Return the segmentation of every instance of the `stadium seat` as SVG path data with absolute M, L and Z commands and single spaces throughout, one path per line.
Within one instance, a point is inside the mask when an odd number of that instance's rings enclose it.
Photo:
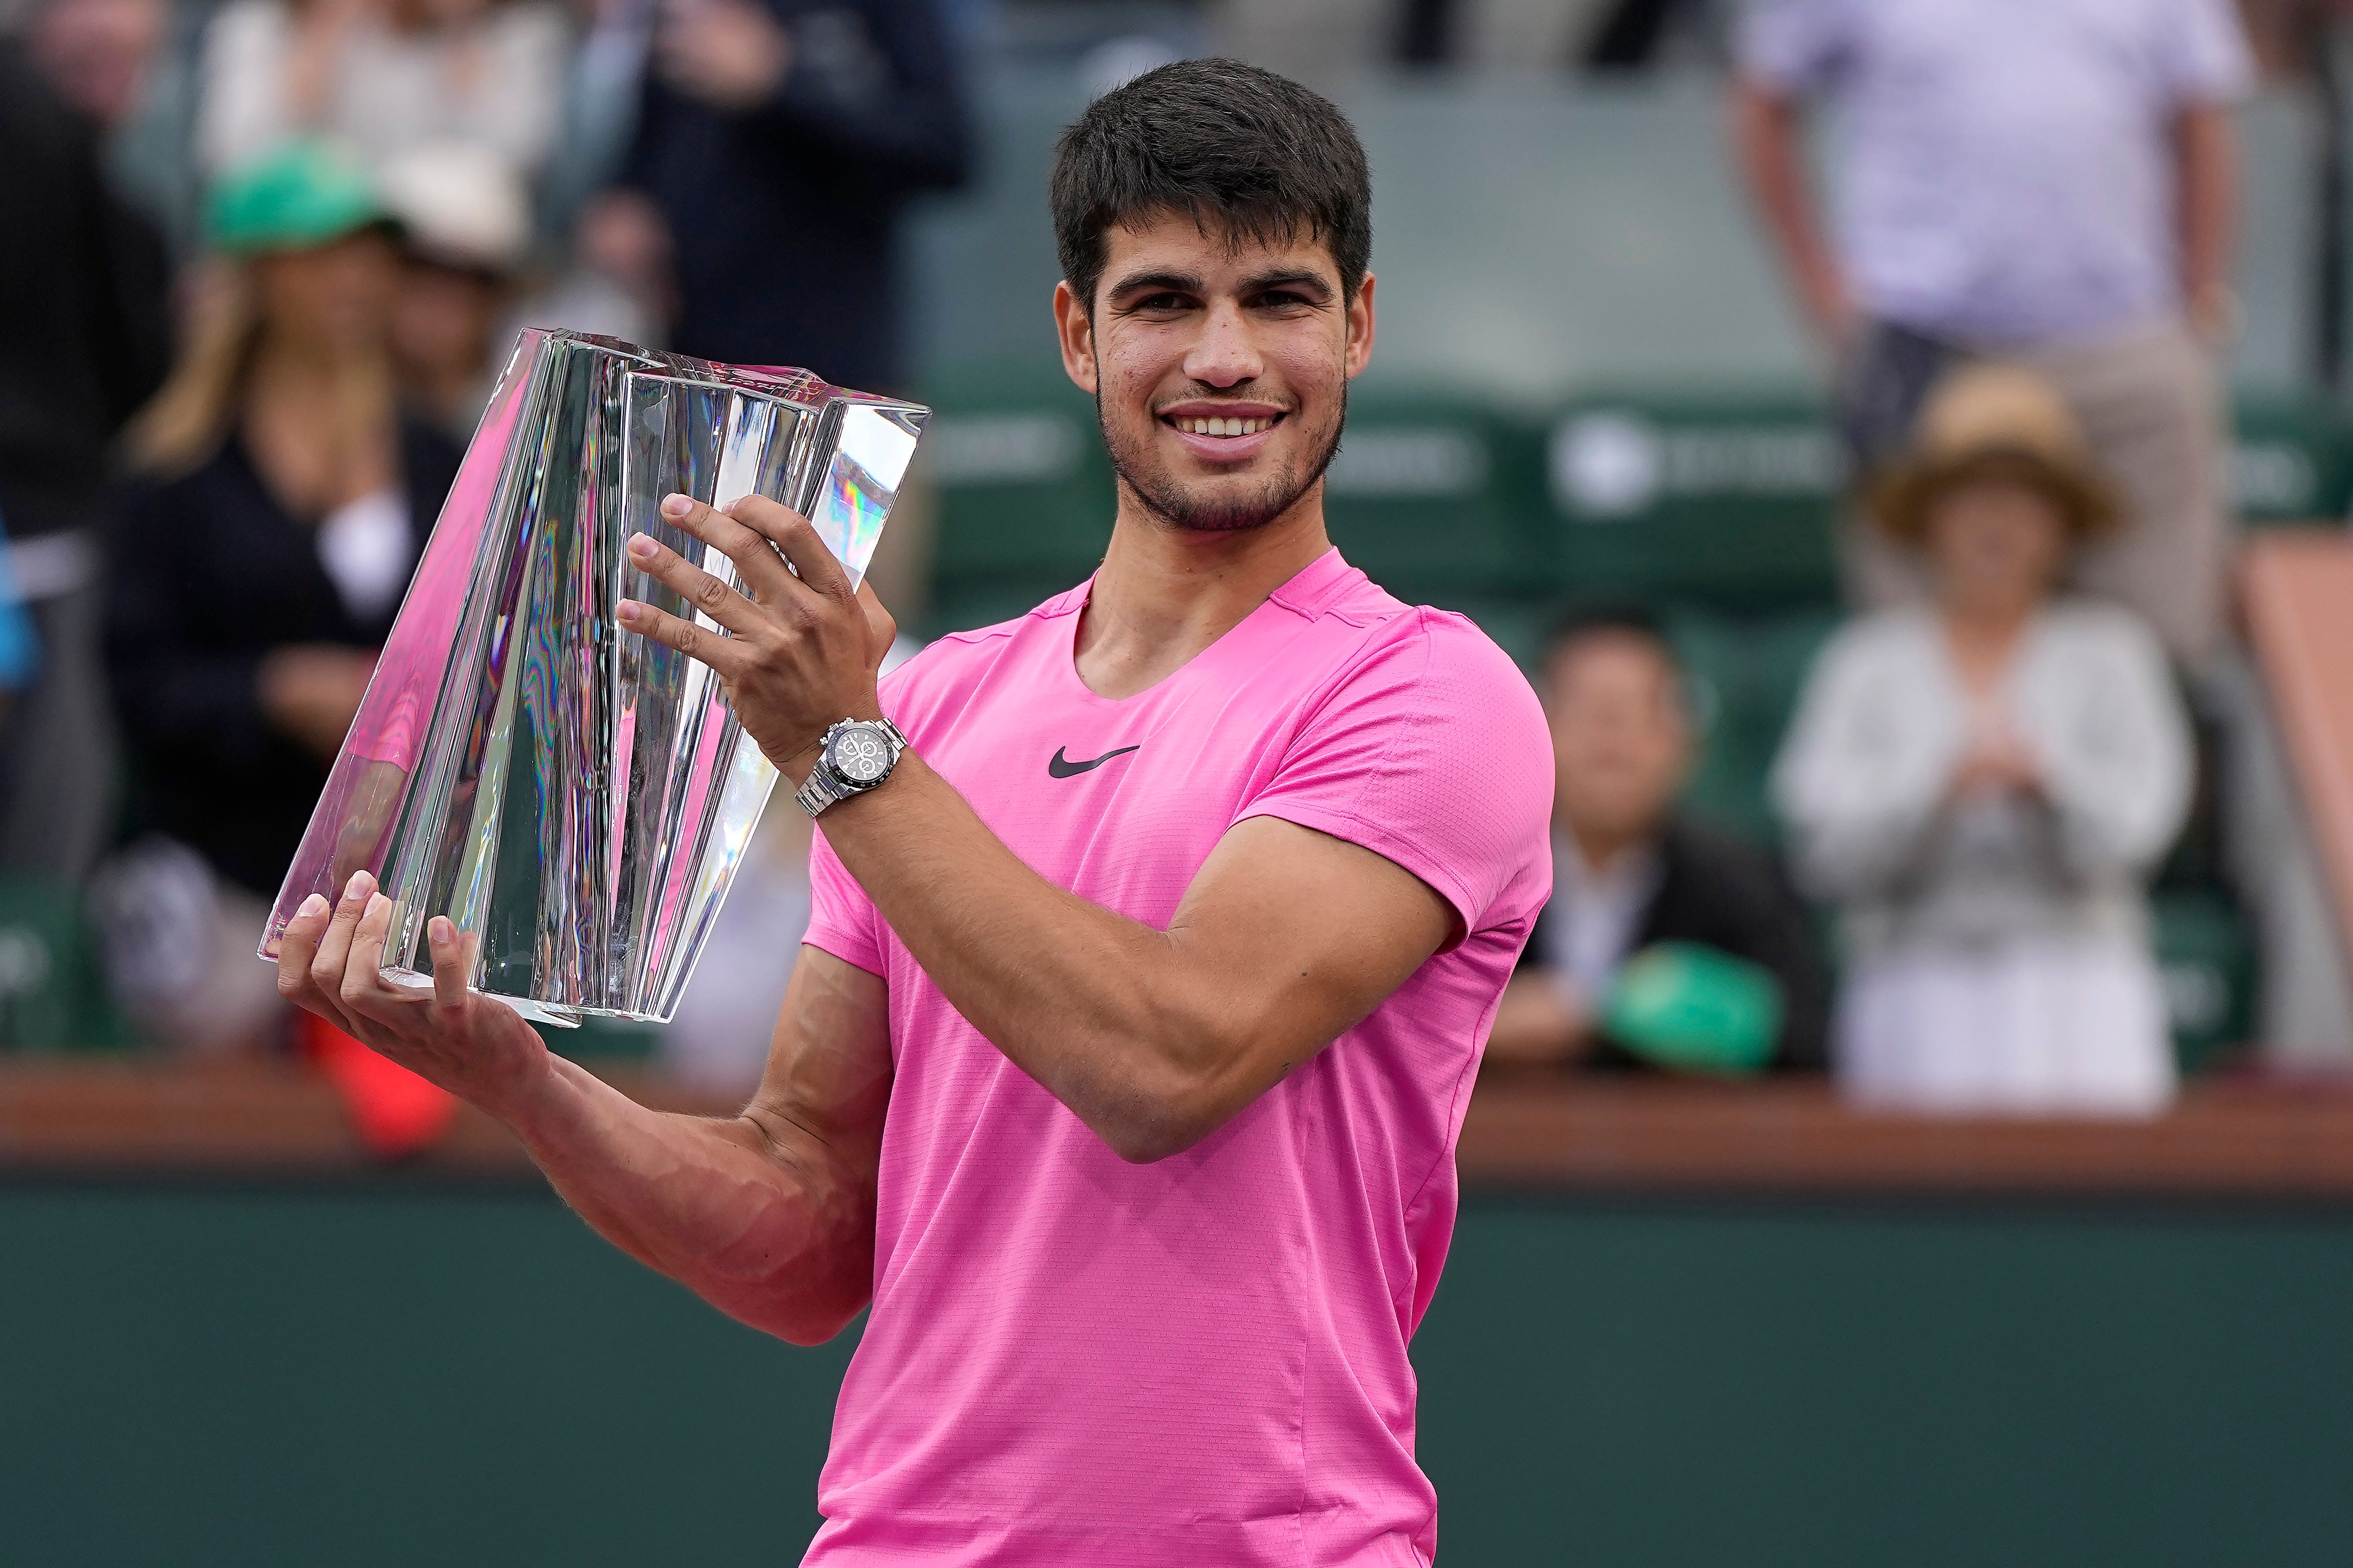
M 69 886 L 38 878 L 0 877 L 0 1048 L 30 1049 L 107 1048 L 131 1044 L 126 1026 L 109 1002 L 94 943 L 76 893 Z
M 922 395 L 935 411 L 922 445 L 922 460 L 941 498 L 934 563 L 936 605 L 928 630 L 934 632 L 976 624 L 962 607 L 978 597 L 993 602 L 1020 597 L 1034 584 L 1051 584 L 1049 594 L 1085 577 L 1102 559 L 1113 517 L 1113 485 L 1090 401 L 1051 363 L 1011 362 L 963 367 L 933 378 Z
M 2334 400 L 2321 394 L 2240 395 L 2234 407 L 2235 437 L 2231 479 L 2240 513 L 2254 524 L 2342 520 L 2353 497 L 2353 425 Z
M 1767 795 L 1769 773 L 1814 657 L 1841 618 L 1835 607 L 1819 603 L 1781 611 L 1739 616 L 1689 605 L 1669 610 L 1663 618 L 1690 674 L 1694 717 L 1701 729 L 1701 757 L 1684 798 L 1690 809 L 1705 821 L 1767 847 L 1778 842 L 1778 827 Z
M 1545 437 L 1545 564 L 1558 587 L 1580 593 L 1667 595 L 1746 608 L 1825 597 L 1836 588 L 1831 530 L 1845 479 L 1843 455 L 1817 397 L 1795 394 L 1586 395 L 1556 413 Z
M 2231 1048 L 2246 1044 L 2253 1037 L 2256 973 L 2255 942 L 2246 918 L 2226 892 L 2211 891 L 2162 893 L 2153 900 L 2153 942 L 2161 972 L 2177 1057 L 2185 1074 L 2216 1064 Z
M 1327 473 L 1326 507 L 1329 533 L 1346 559 L 1402 598 L 1419 604 L 1480 596 L 1491 602 L 1542 591 L 1545 584 L 1531 568 L 1543 551 L 1541 443 L 1533 426 L 1501 416 L 1482 402 L 1363 391 L 1352 395 L 1344 446 Z

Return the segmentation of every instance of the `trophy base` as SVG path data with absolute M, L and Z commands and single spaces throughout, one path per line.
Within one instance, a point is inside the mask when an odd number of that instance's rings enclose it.
M 638 1020 L 635 1016 L 602 1009 L 573 1007 L 483 991 L 475 986 L 476 993 L 513 1010 L 528 1021 L 558 1028 L 572 1029 L 580 1028 L 583 1017 L 590 1014 Z M 386 964 L 379 972 L 386 984 L 414 992 L 429 992 L 434 988 L 431 975 Z

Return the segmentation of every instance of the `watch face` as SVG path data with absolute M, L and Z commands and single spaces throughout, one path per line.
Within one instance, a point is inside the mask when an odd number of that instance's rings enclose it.
M 891 750 L 881 732 L 870 725 L 859 725 L 844 730 L 833 742 L 827 757 L 835 773 L 853 785 L 871 785 L 880 781 L 890 769 L 892 759 Z

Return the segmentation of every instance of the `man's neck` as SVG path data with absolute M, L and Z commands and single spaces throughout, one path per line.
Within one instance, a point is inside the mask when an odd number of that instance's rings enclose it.
M 1258 529 L 1203 532 L 1175 528 L 1152 514 L 1123 482 L 1111 545 L 1095 580 L 1076 638 L 1076 664 L 1081 680 L 1098 695 L 1115 700 L 1137 694 L 1172 674 L 1250 615 L 1278 588 L 1329 550 L 1320 482 L 1285 513 Z
M 1640 856 L 1655 845 L 1662 836 L 1662 825 L 1654 825 L 1651 830 L 1628 833 L 1614 832 L 1556 823 L 1556 830 L 1566 837 L 1588 872 L 1596 876 L 1606 875 L 1629 858 Z

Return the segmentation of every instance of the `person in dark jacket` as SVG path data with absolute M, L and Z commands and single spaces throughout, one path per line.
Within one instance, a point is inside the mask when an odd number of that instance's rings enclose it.
M 1657 622 L 1636 610 L 1613 610 L 1574 616 L 1549 643 L 1539 682 L 1555 742 L 1554 888 L 1504 1000 L 1488 1049 L 1489 1058 L 1626 1068 L 1651 1060 L 1655 1054 L 1613 1036 L 1609 1002 L 1630 963 L 1645 955 L 1694 948 L 1727 960 L 1777 994 L 1778 1021 L 1767 1059 L 1776 1068 L 1819 1068 L 1824 1062 L 1828 992 L 1808 913 L 1772 858 L 1678 812 L 1675 803 L 1694 760 L 1683 670 Z
M 928 0 L 671 0 L 657 25 L 636 136 L 619 184 L 640 197 L 674 268 L 676 319 L 670 347 L 729 363 L 793 363 L 859 391 L 900 391 L 907 379 L 899 296 L 899 213 L 913 194 L 960 184 L 968 170 L 969 133 L 948 36 Z
M 161 1031 L 196 1047 L 253 1037 L 278 1015 L 273 989 L 228 991 L 266 970 L 251 958 L 267 910 L 293 856 L 460 458 L 447 437 L 399 409 L 388 347 L 388 318 L 399 262 L 383 212 L 360 172 L 322 148 L 297 143 L 229 175 L 210 197 L 206 224 L 212 247 L 237 259 L 239 288 L 193 336 L 170 380 L 129 433 L 137 475 L 121 498 L 109 554 L 108 653 L 126 746 L 133 764 L 138 826 L 197 857 L 212 878 L 201 899 L 219 936 L 208 962 L 132 963 L 139 974 L 185 973 L 190 993 L 131 998 Z
M 161 381 L 168 359 L 167 267 L 160 236 L 106 185 L 99 129 L 63 102 L 14 40 L 0 37 L 0 500 L 15 593 L 43 654 L 0 723 L 0 870 L 69 880 L 87 874 L 110 829 L 113 746 L 100 649 L 99 548 L 110 449 L 120 429 Z

